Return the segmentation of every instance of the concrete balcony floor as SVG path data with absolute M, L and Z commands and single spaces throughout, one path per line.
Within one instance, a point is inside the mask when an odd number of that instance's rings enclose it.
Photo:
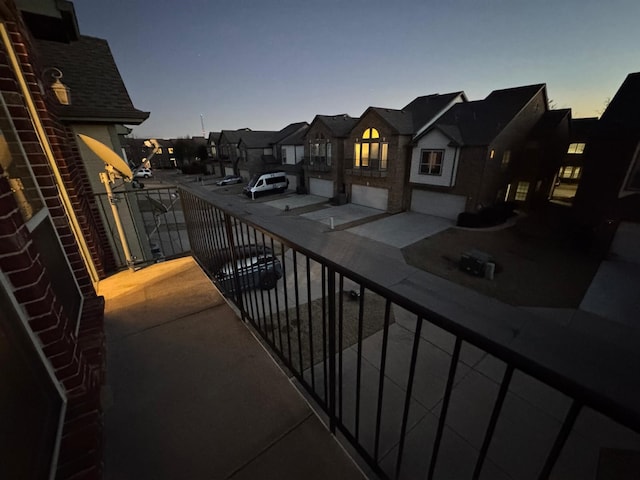
M 105 479 L 219 479 L 268 478 L 287 479 L 364 478 L 362 474 L 314 413 L 286 376 L 273 361 L 191 257 L 155 264 L 135 272 L 122 272 L 100 282 L 98 291 L 106 300 L 105 322 L 107 337 L 107 385 L 105 389 Z

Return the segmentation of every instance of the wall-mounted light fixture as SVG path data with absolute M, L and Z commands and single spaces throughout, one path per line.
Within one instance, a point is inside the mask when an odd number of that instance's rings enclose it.
M 43 76 L 50 78 L 54 81 L 49 85 L 59 103 L 63 105 L 71 105 L 71 99 L 70 88 L 61 82 L 60 80 L 63 76 L 61 70 L 55 67 L 51 67 L 46 69 Z

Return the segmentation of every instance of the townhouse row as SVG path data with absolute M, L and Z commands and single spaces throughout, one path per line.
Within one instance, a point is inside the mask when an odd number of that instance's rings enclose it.
M 560 165 L 564 162 L 569 142 L 571 115 L 570 109 L 549 110 L 545 84 L 539 84 L 493 91 L 484 100 L 470 101 L 463 91 L 418 97 L 401 109 L 370 107 L 357 119 L 348 115 L 316 115 L 311 124 L 301 123 L 293 124 L 278 132 L 257 132 L 246 129 L 209 134 L 209 145 L 214 158 L 225 164 L 227 170 L 249 176 L 275 168 L 284 168 L 290 176 L 291 184 L 312 194 L 344 200 L 393 213 L 408 210 L 455 219 L 461 212 L 475 212 L 498 202 L 513 201 L 526 205 L 546 201 L 554 195 Z M 572 174 L 580 176 L 579 168 Z
M 619 213 L 617 197 L 635 197 L 622 202 L 635 204 L 637 196 L 638 147 L 639 138 L 634 126 L 637 119 L 637 97 L 640 93 L 640 74 L 630 74 L 601 118 L 572 118 L 571 109 L 551 109 L 544 83 L 492 91 L 485 99 L 470 101 L 463 91 L 417 97 L 401 109 L 370 107 L 357 119 L 348 115 L 316 115 L 311 123 L 302 122 L 289 125 L 280 131 L 225 130 L 209 133 L 208 144 L 211 154 L 224 173 L 238 173 L 246 177 L 274 169 L 284 169 L 289 176 L 291 185 L 299 191 L 375 208 L 392 213 L 409 210 L 454 219 L 462 212 L 476 212 L 503 202 L 514 202 L 519 208 L 534 209 L 550 202 L 575 208 L 577 219 L 593 228 L 611 217 L 618 221 L 633 217 L 633 208 L 626 207 Z M 586 168 L 593 170 L 586 176 L 594 179 L 582 183 Z M 598 181 L 604 172 L 607 181 Z

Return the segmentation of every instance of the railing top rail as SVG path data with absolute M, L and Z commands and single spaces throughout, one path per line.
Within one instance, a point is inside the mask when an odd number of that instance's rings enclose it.
M 476 346 L 526 373 L 635 430 L 640 433 L 640 331 L 617 323 L 585 317 L 584 322 L 559 323 L 492 299 L 400 262 L 385 245 L 341 231 L 327 232 L 323 225 L 300 217 L 274 215 L 272 207 L 256 204 L 250 206 L 222 202 L 216 197 L 188 186 L 180 186 L 182 190 L 210 203 L 216 208 L 240 220 L 314 260 L 363 285 L 368 289 Z

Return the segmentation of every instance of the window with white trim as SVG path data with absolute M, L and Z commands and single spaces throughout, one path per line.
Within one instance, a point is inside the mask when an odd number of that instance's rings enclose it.
M 444 150 L 422 150 L 421 153 L 419 169 L 419 174 L 426 175 L 441 176 L 443 164 Z

